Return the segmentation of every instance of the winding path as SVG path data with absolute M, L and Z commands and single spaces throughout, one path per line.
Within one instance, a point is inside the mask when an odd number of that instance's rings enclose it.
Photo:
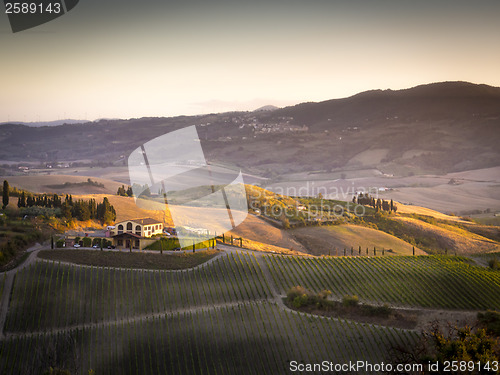
M 5 280 L 1 296 L 0 305 L 0 339 L 3 339 L 5 337 L 4 332 L 4 328 L 9 307 L 13 284 L 14 279 L 15 275 L 18 271 L 23 269 L 33 263 L 36 259 L 38 252 L 46 247 L 38 243 L 37 244 L 28 249 L 27 252 L 30 253 L 27 259 L 21 264 L 17 267 L 9 271 L 4 272 L 0 274 L 5 276 Z
M 204 310 L 215 310 L 227 307 L 249 304 L 270 302 L 275 304 L 281 308 L 290 312 L 301 315 L 310 315 L 304 312 L 294 310 L 287 307 L 283 301 L 284 296 L 280 294 L 275 284 L 269 269 L 263 257 L 266 253 L 226 245 L 218 244 L 217 248 L 223 251 L 208 261 L 190 269 L 195 270 L 202 267 L 206 267 L 220 257 L 238 253 L 253 253 L 269 286 L 272 296 L 266 299 L 223 303 L 212 305 L 194 306 L 172 311 L 164 311 L 156 313 L 141 314 L 123 319 L 114 319 L 98 322 L 77 324 L 50 330 L 50 333 L 67 332 L 76 329 L 102 327 L 117 324 L 160 318 L 173 314 L 198 312 Z M 16 273 L 37 261 L 42 262 L 53 262 L 37 258 L 39 251 L 50 247 L 37 244 L 27 250 L 29 256 L 24 262 L 14 269 L 0 274 L 0 278 L 4 274 L 5 280 L 0 302 L 0 340 L 19 337 L 30 337 L 48 333 L 48 330 L 18 333 L 4 333 L 4 328 L 9 307 L 14 280 Z M 404 310 L 426 311 L 419 318 L 418 327 L 423 328 L 432 321 L 440 318 L 444 322 L 453 318 L 469 320 L 475 316 L 476 312 L 456 310 L 428 309 L 405 307 Z M 164 251 L 164 254 L 178 254 L 179 252 L 170 252 Z M 171 270 L 167 272 L 182 272 L 186 270 Z M 136 269 L 140 271 L 153 271 L 149 269 Z M 327 319 L 338 319 L 330 317 L 321 317 Z M 91 267 L 84 265 L 77 265 L 81 267 Z M 100 250 L 90 248 L 89 251 Z

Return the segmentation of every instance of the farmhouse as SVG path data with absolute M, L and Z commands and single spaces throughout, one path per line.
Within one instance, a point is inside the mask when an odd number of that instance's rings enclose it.
M 128 220 L 121 222 L 115 224 L 114 228 L 109 231 L 114 245 L 118 248 L 133 248 L 142 249 L 152 242 L 151 237 L 163 233 L 163 223 L 154 219 L 149 218 L 141 219 Z
M 119 249 L 143 249 L 158 239 L 152 237 L 163 234 L 164 230 L 163 222 L 149 218 L 143 219 L 136 219 L 119 222 L 112 226 L 107 226 L 105 230 L 98 230 L 81 232 L 73 231 L 67 231 L 65 238 L 65 247 L 72 247 L 76 244 L 83 246 L 91 246 L 85 243 L 85 238 L 90 239 L 89 243 L 100 245 L 98 241 L 105 240 L 111 241 L 112 245 Z M 170 235 L 175 235 L 175 229 L 171 228 L 172 234 Z M 78 238 L 78 242 L 75 240 Z
M 128 220 L 121 222 L 115 224 L 111 231 L 112 236 L 118 235 L 124 233 L 132 233 L 138 236 L 143 237 L 150 237 L 157 234 L 161 234 L 163 231 L 163 223 L 157 220 L 150 218 L 146 218 L 144 219 L 140 219 Z

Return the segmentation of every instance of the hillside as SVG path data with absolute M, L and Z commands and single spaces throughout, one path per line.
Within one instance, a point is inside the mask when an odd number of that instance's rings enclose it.
M 404 223 L 410 233 L 417 237 L 423 237 L 434 246 L 447 250 L 449 254 L 466 255 L 498 251 L 500 248 L 500 243 L 482 236 L 449 224 L 433 224 L 413 218 L 398 217 L 394 219 Z
M 96 199 L 96 201 L 102 201 L 103 197 L 107 197 L 110 203 L 115 209 L 117 215 L 116 222 L 118 222 L 131 219 L 151 217 L 162 222 L 168 226 L 172 226 L 172 220 L 169 211 L 167 210 L 159 210 L 160 207 L 154 203 L 146 201 L 142 203 L 142 208 L 138 207 L 135 202 L 134 198 L 114 195 L 102 194 L 87 194 L 85 195 L 74 195 L 72 199 L 81 199 L 88 200 L 92 198 Z M 164 209 L 164 206 L 160 208 Z
M 400 239 L 386 233 L 370 228 L 354 225 L 337 225 L 333 226 L 307 227 L 294 229 L 290 231 L 294 238 L 310 250 L 313 255 L 343 255 L 346 248 L 346 255 L 351 255 L 351 247 L 354 247 L 354 255 L 359 255 L 359 246 L 361 246 L 361 254 L 366 256 L 366 249 L 369 248 L 369 255 L 374 255 L 373 248 L 376 247 L 378 255 L 382 255 L 382 249 L 385 249 L 385 255 L 412 255 L 412 245 Z M 415 247 L 415 255 L 427 254 L 421 250 Z
M 10 186 L 27 190 L 36 193 L 71 194 L 77 195 L 80 194 L 116 194 L 117 190 L 123 184 L 107 179 L 83 176 L 59 175 L 52 174 L 49 175 L 10 176 L 7 178 Z M 90 178 L 91 183 L 88 182 Z
M 196 125 L 208 161 L 230 164 L 246 172 L 274 178 L 296 172 L 353 170 L 364 168 L 367 159 L 374 168 L 399 175 L 455 172 L 497 166 L 500 157 L 496 137 L 500 124 L 500 88 L 461 82 L 447 82 L 426 85 L 404 90 L 373 90 L 342 99 L 330 100 L 318 103 L 305 103 L 272 111 L 240 112 L 166 118 L 148 118 L 125 120 L 102 120 L 98 122 L 35 128 L 22 125 L 6 124 L 0 126 L 0 140 L 4 146 L 0 152 L 0 160 L 36 163 L 50 161 L 75 161 L 88 160 L 96 165 L 122 164 L 131 151 L 153 138 L 190 125 Z
M 374 90 L 363 92 L 347 98 L 330 100 L 317 103 L 305 103 L 277 110 L 273 115 L 284 116 L 293 116 L 296 121 L 308 123 L 312 126 L 328 129 L 327 122 L 329 118 L 332 125 L 343 125 L 347 123 L 372 124 L 377 121 L 384 122 L 391 120 L 408 121 L 413 122 L 471 118 L 476 116 L 488 118 L 498 116 L 499 112 L 498 104 L 500 100 L 500 88 L 484 85 L 477 85 L 466 82 L 443 82 L 417 86 L 412 88 L 400 90 Z
M 233 230 L 230 233 L 248 240 L 266 245 L 272 245 L 287 250 L 292 250 L 304 253 L 311 253 L 310 250 L 294 238 L 293 232 L 277 228 L 260 218 L 250 214 L 243 223 Z M 269 248 L 269 251 L 282 252 L 277 249 Z
M 417 253 L 440 253 L 475 254 L 495 251 L 500 248 L 500 228 L 478 224 L 460 217 L 448 215 L 423 207 L 398 203 L 398 214 L 376 215 L 370 207 L 362 218 L 356 218 L 343 201 L 296 198 L 279 195 L 256 186 L 246 185 L 247 195 L 251 213 L 255 213 L 259 207 L 262 211 L 262 217 L 250 214 L 243 223 L 228 234 L 243 238 L 249 248 L 262 251 L 286 253 L 298 253 L 316 255 L 342 255 L 344 249 L 361 246 L 364 254 L 367 248 L 387 249 L 387 254 L 402 255 L 411 254 L 413 246 Z M 37 192 L 54 192 L 60 194 L 73 193 L 73 199 L 95 199 L 100 202 L 106 196 L 117 212 L 117 221 L 146 217 L 151 217 L 163 222 L 168 226 L 174 226 L 170 212 L 163 203 L 141 199 L 138 206 L 133 198 L 114 195 L 121 184 L 109 180 L 96 178 L 92 179 L 77 176 L 55 175 L 23 176 L 9 178 L 10 185 Z M 343 223 L 349 225 L 318 226 L 309 216 L 315 217 L 315 207 L 319 205 L 326 208 L 335 205 L 344 206 L 348 215 L 343 215 L 336 224 Z M 187 210 L 177 212 L 183 217 L 184 223 L 198 223 L 201 218 L 207 215 L 207 211 L 200 207 L 193 207 Z M 290 230 L 284 230 L 281 213 L 283 209 L 288 210 L 289 224 L 300 227 Z M 218 226 L 215 231 L 220 235 L 226 229 Z M 271 207 L 279 208 L 277 216 L 273 216 Z M 296 206 L 310 207 L 305 211 L 297 211 Z M 212 210 L 206 218 L 208 223 L 212 219 Z M 263 217 L 267 211 L 269 216 L 265 221 Z M 336 221 L 334 216 L 326 221 Z M 85 191 L 96 191 L 89 194 Z

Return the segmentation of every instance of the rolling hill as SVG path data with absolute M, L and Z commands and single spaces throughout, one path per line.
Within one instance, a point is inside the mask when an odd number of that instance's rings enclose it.
M 350 248 L 354 246 L 354 255 L 358 255 L 359 250 L 358 247 L 361 246 L 361 254 L 366 256 L 366 249 L 369 248 L 369 255 L 374 255 L 373 248 L 376 247 L 378 255 L 382 255 L 382 249 L 385 249 L 385 255 L 412 255 L 412 245 L 398 238 L 384 232 L 369 228 L 356 225 L 337 225 L 333 226 L 306 227 L 294 229 L 290 231 L 294 238 L 306 247 L 314 255 L 342 255 L 345 248 L 347 256 L 351 254 Z M 421 250 L 415 247 L 415 255 L 427 254 Z
M 117 190 L 122 184 L 112 180 L 85 176 L 58 175 L 52 174 L 50 175 L 38 175 L 16 176 L 9 176 L 7 179 L 11 186 L 21 188 L 36 193 L 71 194 L 116 194 Z M 89 178 L 91 182 L 89 184 Z
M 496 138 L 500 124 L 500 88 L 463 82 L 444 82 L 419 86 L 404 90 L 374 90 L 358 94 L 348 98 L 330 100 L 318 103 L 305 103 L 272 111 L 240 112 L 164 118 L 148 118 L 125 120 L 103 120 L 91 123 L 34 128 L 22 125 L 6 124 L 0 126 L 0 140 L 3 146 L 0 152 L 0 160 L 38 163 L 48 161 L 67 160 L 72 161 L 89 160 L 97 164 L 108 164 L 122 160 L 133 150 L 154 137 L 191 125 L 196 125 L 207 159 L 212 162 L 226 163 L 239 168 L 246 172 L 274 178 L 295 172 L 353 170 L 363 168 L 363 156 L 379 150 L 378 159 L 371 162 L 372 166 L 388 173 L 402 174 L 443 173 L 469 170 L 497 166 L 500 159 Z

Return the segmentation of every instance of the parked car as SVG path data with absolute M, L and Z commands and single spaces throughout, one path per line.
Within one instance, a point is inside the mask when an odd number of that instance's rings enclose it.
M 99 248 L 99 246 L 100 245 L 96 244 L 91 247 L 95 248 Z
M 74 244 L 73 247 L 75 248 L 77 248 L 82 247 L 78 244 Z
M 117 248 L 113 245 L 111 245 L 106 248 L 110 249 L 114 249 Z

